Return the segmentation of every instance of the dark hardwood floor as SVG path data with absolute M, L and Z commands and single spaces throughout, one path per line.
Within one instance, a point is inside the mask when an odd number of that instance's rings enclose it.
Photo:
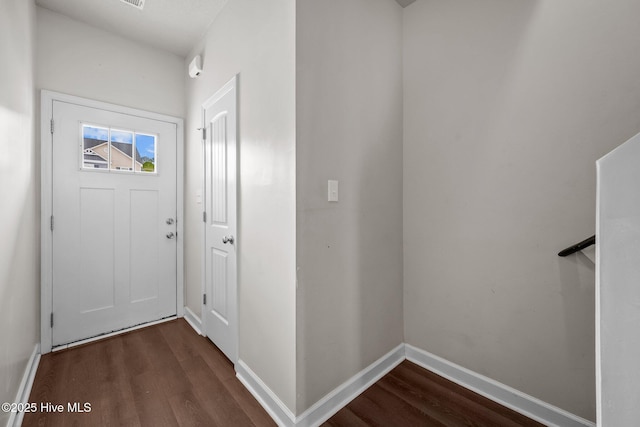
M 29 401 L 37 404 L 46 403 L 64 406 L 63 412 L 39 412 L 25 414 L 23 426 L 222 426 L 275 426 L 274 422 L 260 405 L 236 378 L 233 366 L 209 340 L 196 334 L 183 318 L 138 330 L 81 346 L 42 356 Z M 541 426 L 535 422 L 417 366 L 406 360 L 326 422 L 327 426 Z M 85 402 L 91 405 L 91 412 L 69 412 L 67 404 L 77 402 L 82 409 Z
M 222 426 L 275 426 L 269 415 L 237 379 L 232 364 L 209 340 L 196 334 L 182 318 L 69 349 L 42 356 L 30 397 L 30 402 L 47 402 L 64 405 L 64 413 L 26 413 L 22 426 Z M 91 413 L 68 413 L 67 402 L 91 403 Z
M 324 425 L 328 427 L 347 426 L 445 426 L 449 427 L 468 426 L 488 427 L 539 426 L 543 425 L 477 394 L 448 380 L 422 368 L 412 362 L 404 361 L 327 421 Z

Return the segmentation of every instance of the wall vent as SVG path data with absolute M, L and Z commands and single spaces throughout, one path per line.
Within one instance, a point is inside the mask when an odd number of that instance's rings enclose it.
M 142 10 L 144 6 L 145 0 L 121 0 L 122 3 L 128 4 Z

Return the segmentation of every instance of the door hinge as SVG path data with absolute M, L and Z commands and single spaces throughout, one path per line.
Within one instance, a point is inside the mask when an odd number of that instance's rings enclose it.
M 51 313 L 50 318 L 50 323 L 52 329 L 54 325 L 54 315 L 55 314 Z
M 50 220 L 50 228 L 52 232 L 54 229 L 54 217 L 55 216 L 51 215 Z
M 205 141 L 206 139 L 206 127 L 202 128 L 202 140 Z
M 54 121 L 53 117 L 50 121 L 50 133 L 53 134 L 54 132 Z
M 206 294 L 203 294 L 203 305 L 206 305 Z
M 203 223 L 204 221 L 206 224 L 207 219 L 206 221 L 207 216 L 206 215 L 206 211 L 203 211 Z

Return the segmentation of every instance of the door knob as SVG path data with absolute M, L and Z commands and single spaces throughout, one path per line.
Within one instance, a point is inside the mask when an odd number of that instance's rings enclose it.
M 225 244 L 230 243 L 228 244 L 233 244 L 234 242 L 234 238 L 231 234 L 230 236 L 224 236 L 222 240 L 223 243 Z
M 169 239 L 174 239 L 175 237 L 174 233 L 172 232 L 170 232 L 166 234 L 166 238 Z

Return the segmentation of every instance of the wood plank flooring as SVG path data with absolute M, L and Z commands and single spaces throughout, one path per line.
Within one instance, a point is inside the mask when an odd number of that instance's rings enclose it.
M 42 356 L 30 397 L 30 402 L 62 404 L 65 411 L 57 413 L 40 412 L 25 414 L 23 426 L 212 426 L 276 426 L 268 414 L 236 378 L 233 366 L 209 340 L 196 334 L 182 318 L 70 349 Z M 537 426 L 541 425 L 409 362 L 405 361 L 323 424 L 328 427 L 345 426 L 479 426 Z M 73 413 L 68 412 L 67 403 L 91 404 L 91 412 Z
M 543 426 L 543 425 L 418 366 L 412 362 L 404 361 L 326 422 L 324 427 L 353 426 L 437 426 L 456 427 L 461 426 L 488 427 Z
M 70 349 L 42 355 L 29 402 L 47 402 L 64 405 L 64 413 L 25 413 L 23 426 L 213 426 L 276 426 L 269 415 L 237 379 L 232 364 L 209 340 L 196 334 L 182 318 Z M 91 412 L 68 413 L 67 402 L 91 403 Z

